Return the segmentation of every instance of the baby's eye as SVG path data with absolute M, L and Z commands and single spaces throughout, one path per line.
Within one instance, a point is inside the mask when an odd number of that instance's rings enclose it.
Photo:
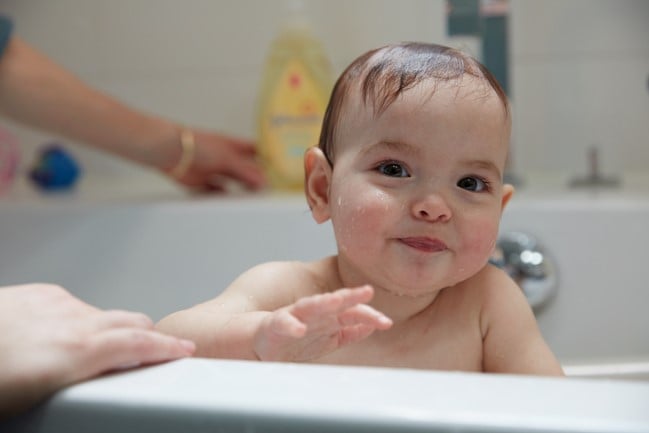
M 488 182 L 479 178 L 475 177 L 465 177 L 458 181 L 457 186 L 463 189 L 476 192 L 481 192 L 487 190 L 489 186 Z
M 376 169 L 382 174 L 392 177 L 410 177 L 410 174 L 408 172 L 400 163 L 391 161 L 392 162 L 385 162 L 380 164 Z

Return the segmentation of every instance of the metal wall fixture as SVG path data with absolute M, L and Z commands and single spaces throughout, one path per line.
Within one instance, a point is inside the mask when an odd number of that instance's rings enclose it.
M 557 268 L 554 262 L 534 236 L 521 232 L 506 232 L 498 238 L 495 250 L 490 262 L 501 268 L 515 280 L 522 290 L 533 309 L 539 309 L 550 301 L 556 293 L 558 284 Z

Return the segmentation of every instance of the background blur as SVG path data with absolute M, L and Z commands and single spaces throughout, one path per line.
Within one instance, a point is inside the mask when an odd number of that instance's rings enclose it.
M 254 138 L 256 98 L 268 48 L 287 14 L 285 2 L 261 0 L 1 0 L 0 11 L 14 18 L 16 33 L 92 85 L 136 107 L 193 125 Z M 524 178 L 532 173 L 568 176 L 586 172 L 586 152 L 591 145 L 599 147 L 602 170 L 610 173 L 649 172 L 649 0 L 509 0 L 508 7 L 509 87 L 514 109 L 513 170 Z M 371 48 L 394 41 L 417 40 L 472 47 L 471 40 L 449 39 L 446 0 L 306 0 L 304 9 L 315 33 L 325 47 L 337 75 L 354 57 Z M 133 179 L 154 175 L 126 163 L 86 149 L 73 147 L 87 173 Z M 23 141 L 23 164 L 32 163 L 31 153 L 51 137 L 0 121 Z

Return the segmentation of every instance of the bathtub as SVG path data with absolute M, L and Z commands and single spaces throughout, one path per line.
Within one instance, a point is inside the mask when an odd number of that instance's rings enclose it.
M 649 286 L 645 277 L 649 243 L 649 193 L 573 191 L 547 195 L 522 191 L 506 209 L 500 232 L 521 231 L 536 236 L 556 265 L 557 292 L 536 314 L 542 333 L 572 379 L 564 380 L 541 378 L 340 367 L 270 364 L 192 359 L 103 377 L 66 389 L 22 419 L 34 431 L 53 431 L 79 425 L 120 412 L 141 430 L 172 431 L 155 422 L 161 420 L 184 431 L 198 431 L 207 426 L 227 426 L 235 431 L 322 431 L 341 429 L 348 431 L 649 431 Z M 59 283 L 84 300 L 103 308 L 118 308 L 143 311 L 155 319 L 218 295 L 240 272 L 263 261 L 288 259 L 311 260 L 336 252 L 330 224 L 315 225 L 302 196 L 273 195 L 220 198 L 176 196 L 152 200 L 100 200 L 76 195 L 45 199 L 0 199 L 0 285 L 40 281 Z M 128 431 L 123 424 L 116 431 Z M 304 399 L 315 388 L 317 393 Z

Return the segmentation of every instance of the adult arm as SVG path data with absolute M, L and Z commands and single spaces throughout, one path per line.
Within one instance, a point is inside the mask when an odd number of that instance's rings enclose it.
M 0 112 L 8 117 L 32 127 L 52 132 L 78 141 L 98 149 L 159 170 L 170 175 L 181 159 L 182 154 L 181 135 L 183 128 L 174 122 L 138 111 L 91 87 L 19 38 L 15 36 L 10 39 L 0 60 Z M 256 161 L 254 143 L 206 131 L 193 130 L 195 148 L 191 152 L 191 161 L 187 168 L 176 180 L 181 183 L 194 188 L 219 189 L 224 177 L 241 182 L 250 188 L 258 188 L 264 184 L 264 176 Z

